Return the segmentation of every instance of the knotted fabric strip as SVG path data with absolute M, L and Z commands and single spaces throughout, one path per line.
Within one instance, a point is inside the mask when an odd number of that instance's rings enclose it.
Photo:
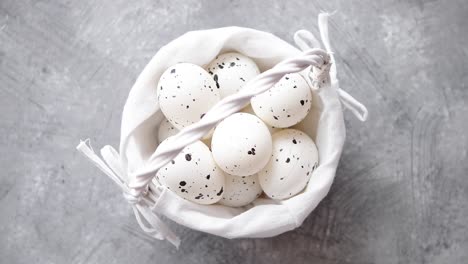
M 142 230 L 152 237 L 161 240 L 165 239 L 178 248 L 180 244 L 180 240 L 151 209 L 157 199 L 156 195 L 161 191 L 157 189 L 162 187 L 153 185 L 150 192 L 148 186 L 146 191 L 143 193 L 136 192 L 132 189 L 128 187 L 125 181 L 124 171 L 120 164 L 120 158 L 116 150 L 110 146 L 106 146 L 101 149 L 101 153 L 102 159 L 95 153 L 90 144 L 89 138 L 86 140 L 80 142 L 76 149 L 88 158 L 103 172 L 111 179 L 122 189 L 124 198 L 130 203 L 138 223 Z
M 330 57 L 330 76 L 332 83 L 338 84 L 337 73 L 334 55 L 332 51 L 329 37 L 328 22 L 329 17 L 334 14 L 324 13 L 320 13 L 318 19 L 318 25 L 322 43 Z M 361 121 L 366 121 L 368 116 L 368 111 L 366 107 L 345 91 L 339 88 L 338 93 L 341 102 L 344 107 L 348 109 Z M 297 46 L 301 48 L 301 50 L 308 50 L 312 47 L 320 47 L 320 43 L 312 33 L 306 30 L 298 30 L 294 36 L 294 40 Z M 320 79 L 319 75 L 323 73 L 314 68 L 310 75 L 312 81 L 313 89 L 317 90 L 320 89 L 320 83 L 314 80 Z

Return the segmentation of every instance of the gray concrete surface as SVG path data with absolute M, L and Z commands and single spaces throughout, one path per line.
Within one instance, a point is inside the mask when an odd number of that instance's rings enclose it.
M 372 0 L 354 1 L 341 0 L 319 1 L 128 1 L 124 0 L 46 1 L 0 0 L 0 263 L 339 263 L 467 263 L 468 255 L 468 90 L 468 3 L 464 0 L 442 1 L 376 1 Z M 294 30 L 306 27 L 316 33 L 316 16 L 320 10 L 339 10 L 331 23 L 331 35 L 338 59 L 339 74 L 344 88 L 367 105 L 371 114 L 367 123 L 360 123 L 347 111 L 348 138 L 335 182 L 328 196 L 299 229 L 270 239 L 227 240 L 172 225 L 184 240 L 179 252 L 166 243 L 154 242 L 141 234 L 128 205 L 124 203 L 116 186 L 73 149 L 80 138 L 91 137 L 95 146 L 118 145 L 121 110 L 129 90 L 139 72 L 161 46 L 188 30 L 234 25 L 251 27 L 271 32 L 291 42 Z

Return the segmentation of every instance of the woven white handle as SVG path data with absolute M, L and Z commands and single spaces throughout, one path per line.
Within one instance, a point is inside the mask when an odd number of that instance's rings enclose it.
M 149 159 L 145 167 L 141 170 L 137 171 L 129 177 L 128 187 L 130 188 L 131 195 L 138 198 L 146 190 L 148 185 L 155 176 L 157 171 L 172 160 L 187 146 L 199 140 L 221 121 L 227 117 L 239 111 L 249 103 L 251 98 L 265 92 L 281 79 L 284 75 L 301 71 L 311 66 L 319 70 L 321 69 L 328 70 L 328 66 L 330 62 L 330 58 L 326 51 L 319 49 L 310 49 L 293 58 L 287 59 L 279 63 L 271 69 L 264 72 L 246 84 L 246 86 L 239 92 L 223 99 L 210 109 L 201 120 L 183 129 L 173 137 L 171 141 L 157 149 Z M 327 74 L 322 75 L 327 77 Z

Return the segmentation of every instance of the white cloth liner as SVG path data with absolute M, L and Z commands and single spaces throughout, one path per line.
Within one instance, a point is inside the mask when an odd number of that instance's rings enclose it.
M 313 173 L 307 188 L 300 194 L 283 201 L 260 198 L 247 208 L 232 208 L 220 205 L 199 205 L 181 198 L 165 188 L 152 183 L 148 187 L 147 183 L 154 175 L 154 168 L 159 168 L 172 154 L 171 149 L 162 151 L 161 155 L 153 153 L 158 145 L 154 130 L 163 118 L 156 100 L 156 86 L 163 71 L 170 66 L 181 61 L 202 65 L 208 64 L 217 54 L 228 51 L 237 51 L 254 59 L 262 71 L 269 69 L 280 62 L 292 57 L 299 58 L 295 60 L 289 60 L 285 67 L 276 67 L 253 82 L 251 90 L 264 86 L 268 88 L 289 69 L 296 72 L 306 67 L 305 62 L 317 65 L 324 61 L 316 55 L 321 53 L 317 50 L 301 54 L 299 50 L 271 34 L 246 28 L 229 27 L 187 33 L 161 48 L 141 73 L 131 90 L 123 111 L 121 133 L 120 156 L 111 146 L 105 146 L 101 152 L 105 162 L 98 158 L 86 140 L 76 147 L 107 175 L 122 188 L 125 198 L 130 202 L 139 224 L 145 232 L 157 239 L 166 239 L 178 248 L 180 241 L 156 215 L 161 214 L 178 223 L 193 229 L 228 238 L 253 237 L 268 237 L 277 235 L 300 226 L 307 216 L 327 194 L 333 181 L 345 138 L 345 129 L 341 103 L 363 121 L 367 118 L 367 109 L 350 95 L 339 88 L 336 76 L 336 65 L 332 63 L 330 71 L 331 82 L 328 82 L 316 92 L 322 103 L 320 116 L 315 139 L 319 151 L 320 163 L 318 167 Z M 230 108 L 213 106 L 214 114 L 209 114 L 198 123 L 205 125 L 181 131 L 182 136 L 177 142 L 189 142 L 211 128 L 216 122 L 218 112 L 230 112 L 240 107 L 251 94 L 225 101 L 221 106 L 232 104 Z M 319 14 L 319 27 L 322 41 L 333 63 L 334 60 L 328 37 L 328 14 Z M 310 44 L 317 45 L 318 41 L 310 32 L 302 30 L 295 33 L 295 42 L 304 50 L 310 50 Z

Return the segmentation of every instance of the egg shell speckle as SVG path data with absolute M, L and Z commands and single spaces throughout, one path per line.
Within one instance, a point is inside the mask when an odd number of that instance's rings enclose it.
M 167 119 L 164 119 L 160 124 L 158 131 L 158 138 L 159 142 L 162 142 L 166 139 L 178 133 L 180 131 L 172 125 Z
M 214 161 L 211 153 L 206 145 L 199 140 L 183 149 L 176 158 L 163 167 L 157 172 L 155 180 L 181 197 L 196 203 L 203 204 L 212 204 L 218 202 L 222 197 L 224 191 L 225 175 L 223 171 L 218 167 Z M 166 144 L 171 138 L 165 141 L 161 144 Z
M 263 168 L 268 162 L 271 155 L 272 147 L 272 140 L 268 129 L 264 123 L 257 117 L 253 115 L 245 113 L 237 113 L 230 116 L 218 124 L 213 134 L 211 147 L 214 159 L 221 169 L 229 174 L 240 176 L 246 176 L 255 174 Z
M 266 195 L 273 199 L 285 199 L 294 196 L 304 189 L 311 177 L 313 172 L 318 167 L 318 152 L 315 144 L 311 138 L 301 131 L 293 129 L 286 129 L 273 134 L 273 150 L 271 158 L 268 164 L 258 174 L 260 184 Z
M 212 76 L 220 90 L 221 99 L 229 95 L 236 93 L 242 89 L 246 83 L 255 77 L 260 74 L 258 67 L 254 61 L 248 57 L 239 53 L 230 52 L 222 54 L 216 57 L 207 67 L 208 71 Z
M 159 103 L 161 110 L 170 123 L 179 130 L 200 120 L 208 110 L 220 100 L 220 93 L 212 77 L 202 68 L 196 65 L 188 63 L 179 63 L 169 68 L 162 74 L 157 87 L 157 94 Z
M 251 105 L 256 115 L 269 125 L 279 128 L 284 128 L 292 126 L 304 119 L 309 112 L 311 107 L 312 95 L 310 87 L 302 76 L 296 73 L 286 75 L 269 90 L 251 99 Z
M 220 204 L 232 207 L 239 207 L 244 206 L 252 202 L 262 194 L 262 190 L 259 183 L 257 175 L 245 176 L 236 176 L 225 174 L 225 188 L 223 198 L 219 202 Z
M 314 140 L 316 139 L 317 133 L 318 124 L 322 113 L 323 107 L 323 105 L 319 95 L 313 92 L 312 99 L 312 104 L 311 109 L 305 118 L 300 122 L 291 128 L 299 130 L 304 132 L 308 135 Z
M 255 113 L 251 105 L 252 104 L 249 104 L 241 110 L 241 112 L 248 113 L 254 115 L 255 115 Z M 270 134 L 273 134 L 281 130 L 281 128 L 278 128 L 265 123 L 265 124 L 270 132 Z

